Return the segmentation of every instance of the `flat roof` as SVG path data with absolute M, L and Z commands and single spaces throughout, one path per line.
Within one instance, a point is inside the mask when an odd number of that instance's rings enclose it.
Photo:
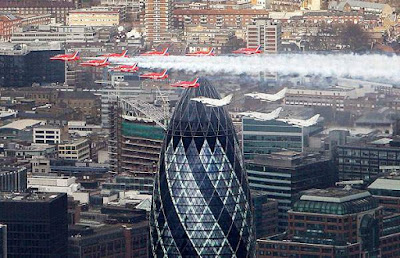
M 1 127 L 0 128 L 1 129 L 8 129 L 23 130 L 27 128 L 41 123 L 45 121 L 40 120 L 30 119 L 21 119 L 12 122 Z
M 379 178 L 374 181 L 369 187 L 368 185 L 368 189 L 378 189 L 387 190 L 400 191 L 400 178 L 398 175 L 397 177 L 385 178 Z
M 314 189 L 306 191 L 300 198 L 300 200 L 315 201 L 326 202 L 337 203 L 341 203 L 350 201 L 367 197 L 372 195 L 367 191 L 365 191 L 354 189 L 332 188 L 326 189 Z

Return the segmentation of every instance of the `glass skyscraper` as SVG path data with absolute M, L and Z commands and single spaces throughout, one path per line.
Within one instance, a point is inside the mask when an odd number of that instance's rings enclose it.
M 200 87 L 186 89 L 176 107 L 168 128 L 160 158 L 160 169 L 155 181 L 150 222 L 151 226 L 152 249 L 154 257 L 254 257 L 254 240 L 252 224 L 252 211 L 247 176 L 243 166 L 242 158 L 237 136 L 230 118 L 224 107 L 209 107 L 201 103 L 191 100 L 191 98 L 201 96 L 212 98 L 221 98 L 215 88 L 206 79 L 200 79 Z

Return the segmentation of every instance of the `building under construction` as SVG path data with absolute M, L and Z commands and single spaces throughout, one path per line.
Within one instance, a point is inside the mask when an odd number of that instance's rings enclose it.
M 129 99 L 119 99 L 118 105 L 111 105 L 114 107 L 109 114 L 110 121 L 112 124 L 110 132 L 109 147 L 111 162 L 111 168 L 113 172 L 133 177 L 130 181 L 130 189 L 149 193 L 152 192 L 153 178 L 158 168 L 158 164 L 159 156 L 164 136 L 164 126 L 163 122 L 165 117 L 169 117 L 169 113 L 161 108 L 134 98 Z

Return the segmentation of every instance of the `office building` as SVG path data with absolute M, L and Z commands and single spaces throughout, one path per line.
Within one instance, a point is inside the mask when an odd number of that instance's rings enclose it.
M 161 257 L 165 256 L 176 257 L 182 256 L 189 257 L 207 256 L 214 257 L 254 257 L 254 235 L 252 220 L 252 203 L 245 170 L 243 166 L 242 157 L 236 133 L 229 115 L 224 107 L 209 107 L 201 103 L 189 100 L 194 97 L 202 96 L 212 98 L 220 98 L 219 94 L 207 79 L 199 79 L 200 87 L 186 89 L 176 107 L 169 124 L 160 158 L 159 172 L 156 176 L 150 220 L 152 252 L 154 256 Z
M 387 176 L 383 176 L 377 179 L 368 186 L 368 191 L 378 200 L 379 204 L 383 207 L 385 211 L 395 213 L 400 213 L 400 176 L 396 173 L 393 175 Z
M 7 226 L 2 224 L 0 224 L 0 258 L 7 258 Z
M 63 83 L 65 78 L 64 75 L 64 63 L 60 62 L 49 62 L 50 57 L 59 54 L 63 54 L 64 52 L 59 45 L 49 45 L 45 44 L 38 46 L 28 46 L 30 47 L 15 45 L 17 44 L 2 43 L 0 46 L 0 64 L 2 68 L 0 71 L 0 87 L 30 87 L 34 83 L 42 84 Z
M 246 161 L 246 168 L 248 173 L 250 189 L 263 192 L 269 198 L 277 200 L 278 204 L 278 229 L 283 232 L 287 226 L 287 213 L 297 199 L 300 192 L 312 188 L 323 188 L 331 186 L 334 184 L 336 177 L 333 167 L 333 163 L 330 159 L 319 154 L 301 153 L 288 151 L 259 156 L 253 160 Z
M 7 225 L 7 247 L 8 257 L 44 257 L 55 258 L 67 256 L 68 231 L 67 210 L 67 194 L 41 194 L 21 193 L 17 194 L 11 193 L 4 193 L 0 195 L 0 223 Z
M 33 143 L 39 144 L 58 144 L 65 139 L 67 135 L 65 133 L 64 129 L 60 127 L 51 126 L 47 125 L 43 125 L 45 126 L 35 127 L 33 130 Z
M 299 152 L 304 152 L 309 145 L 309 137 L 323 130 L 321 122 L 319 122 L 315 125 L 307 127 L 292 125 L 282 121 L 272 120 L 264 121 L 246 117 L 242 117 L 242 147 L 245 160 L 253 159 L 258 154 L 268 154 L 285 150 L 289 150 Z M 291 118 L 308 119 L 313 115 L 308 110 L 302 111 L 299 109 L 295 110 L 291 108 L 286 108 L 279 117 L 285 117 L 290 116 Z
M 0 192 L 24 192 L 27 188 L 27 169 L 24 167 L 5 166 L 1 166 L 0 169 Z
M 292 89 L 288 89 L 288 90 L 285 96 L 285 105 L 303 106 L 307 106 L 324 107 L 331 107 L 335 110 L 342 111 L 344 110 L 344 106 L 345 100 L 351 95 L 351 90 L 335 89 L 329 89 L 321 90 L 301 88 L 296 88 Z
M 69 228 L 68 249 L 68 257 L 80 258 L 87 257 L 126 257 L 126 246 L 124 234 L 124 230 L 121 226 L 113 225 L 106 225 L 102 224 L 102 225 L 95 227 L 76 225 Z
M 105 189 L 113 191 L 126 191 L 133 190 L 138 191 L 142 193 L 152 194 L 153 190 L 154 181 L 153 177 L 148 176 L 144 177 L 133 176 L 133 175 L 129 176 L 125 176 L 121 175 L 122 176 L 116 176 L 113 181 L 114 182 L 107 182 L 102 184 L 102 189 Z
M 371 138 L 365 137 L 363 138 L 337 147 L 337 156 L 336 161 L 339 173 L 339 180 L 343 181 L 346 180 L 362 180 L 371 181 L 377 178 L 381 173 L 382 167 L 387 166 L 400 166 L 400 147 L 398 139 L 382 138 Z
M 50 160 L 47 158 L 43 156 L 37 155 L 39 156 L 33 156 L 31 159 L 31 169 L 32 173 L 49 173 L 51 172 L 50 165 Z
M 253 204 L 254 213 L 253 211 L 254 228 L 256 235 L 256 239 L 262 238 L 274 235 L 278 233 L 278 203 L 276 200 L 268 198 L 268 196 L 266 193 L 259 191 L 251 191 Z
M 293 151 L 302 152 L 305 146 L 306 131 L 305 128 L 297 127 L 280 121 L 274 120 L 264 121 L 256 120 L 251 118 L 243 117 L 242 122 L 243 126 L 242 137 L 243 153 L 246 160 L 252 159 L 259 154 L 268 154 L 281 151 L 285 149 Z
M 289 211 L 289 227 L 287 232 L 273 237 L 258 240 L 258 257 L 286 257 L 290 256 L 313 257 L 395 257 L 399 255 L 398 247 L 400 232 L 398 225 L 400 218 L 398 214 L 384 217 L 382 210 L 377 201 L 371 194 L 365 191 L 348 188 L 344 189 L 330 188 L 326 189 L 315 189 L 306 191 L 294 205 L 293 209 Z
M 262 49 L 264 53 L 275 54 L 279 52 L 281 47 L 281 35 L 282 33 L 281 28 L 281 24 L 273 22 L 271 19 L 256 19 L 254 23 L 247 26 L 247 48 L 256 48 L 261 45 Z
M 170 41 L 171 37 L 170 35 L 172 27 L 172 16 L 173 2 L 170 0 L 147 0 L 145 7 L 145 16 L 144 21 L 146 36 L 146 42 L 152 44 L 165 43 Z
M 71 135 L 78 135 L 82 137 L 84 137 L 93 134 L 99 133 L 103 130 L 102 129 L 100 125 L 89 124 L 85 121 L 68 121 L 68 133 Z
M 74 197 L 74 193 L 80 190 L 80 184 L 76 182 L 76 178 L 74 177 L 59 176 L 51 175 L 31 175 L 27 180 L 27 184 L 31 191 L 43 192 L 54 193 L 67 193 L 68 196 Z
M 10 157 L 15 157 L 21 159 L 30 159 L 34 157 L 40 156 L 49 158 L 53 158 L 57 156 L 56 153 L 56 148 L 54 145 L 40 144 L 32 144 L 29 146 L 20 145 L 13 142 L 11 142 L 6 145 L 4 149 L 5 153 L 5 156 Z
M 81 26 L 68 26 L 56 24 L 51 24 L 47 25 L 41 25 L 33 27 L 28 28 L 20 31 L 15 32 L 11 37 L 11 42 L 18 44 L 37 44 L 37 42 L 41 42 L 45 43 L 50 41 L 53 42 L 67 43 L 71 44 L 76 43 L 92 43 L 96 41 L 98 37 L 97 30 L 92 27 L 88 26 L 83 27 Z
M 83 161 L 90 158 L 90 148 L 89 141 L 86 139 L 74 139 L 68 142 L 59 143 L 58 148 L 58 157 L 62 159 L 67 159 L 72 160 Z

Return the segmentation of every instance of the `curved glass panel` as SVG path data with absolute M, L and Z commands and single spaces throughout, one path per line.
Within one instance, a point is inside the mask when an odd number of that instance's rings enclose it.
M 247 175 L 243 167 L 242 158 L 236 134 L 231 120 L 224 107 L 209 107 L 199 102 L 190 100 L 194 97 L 203 96 L 211 98 L 221 98 L 216 90 L 207 80 L 200 79 L 200 87 L 187 89 L 176 107 L 168 128 L 160 158 L 160 169 L 155 181 L 150 222 L 153 254 L 156 257 L 254 257 L 254 240 L 253 236 L 250 194 L 248 186 Z

